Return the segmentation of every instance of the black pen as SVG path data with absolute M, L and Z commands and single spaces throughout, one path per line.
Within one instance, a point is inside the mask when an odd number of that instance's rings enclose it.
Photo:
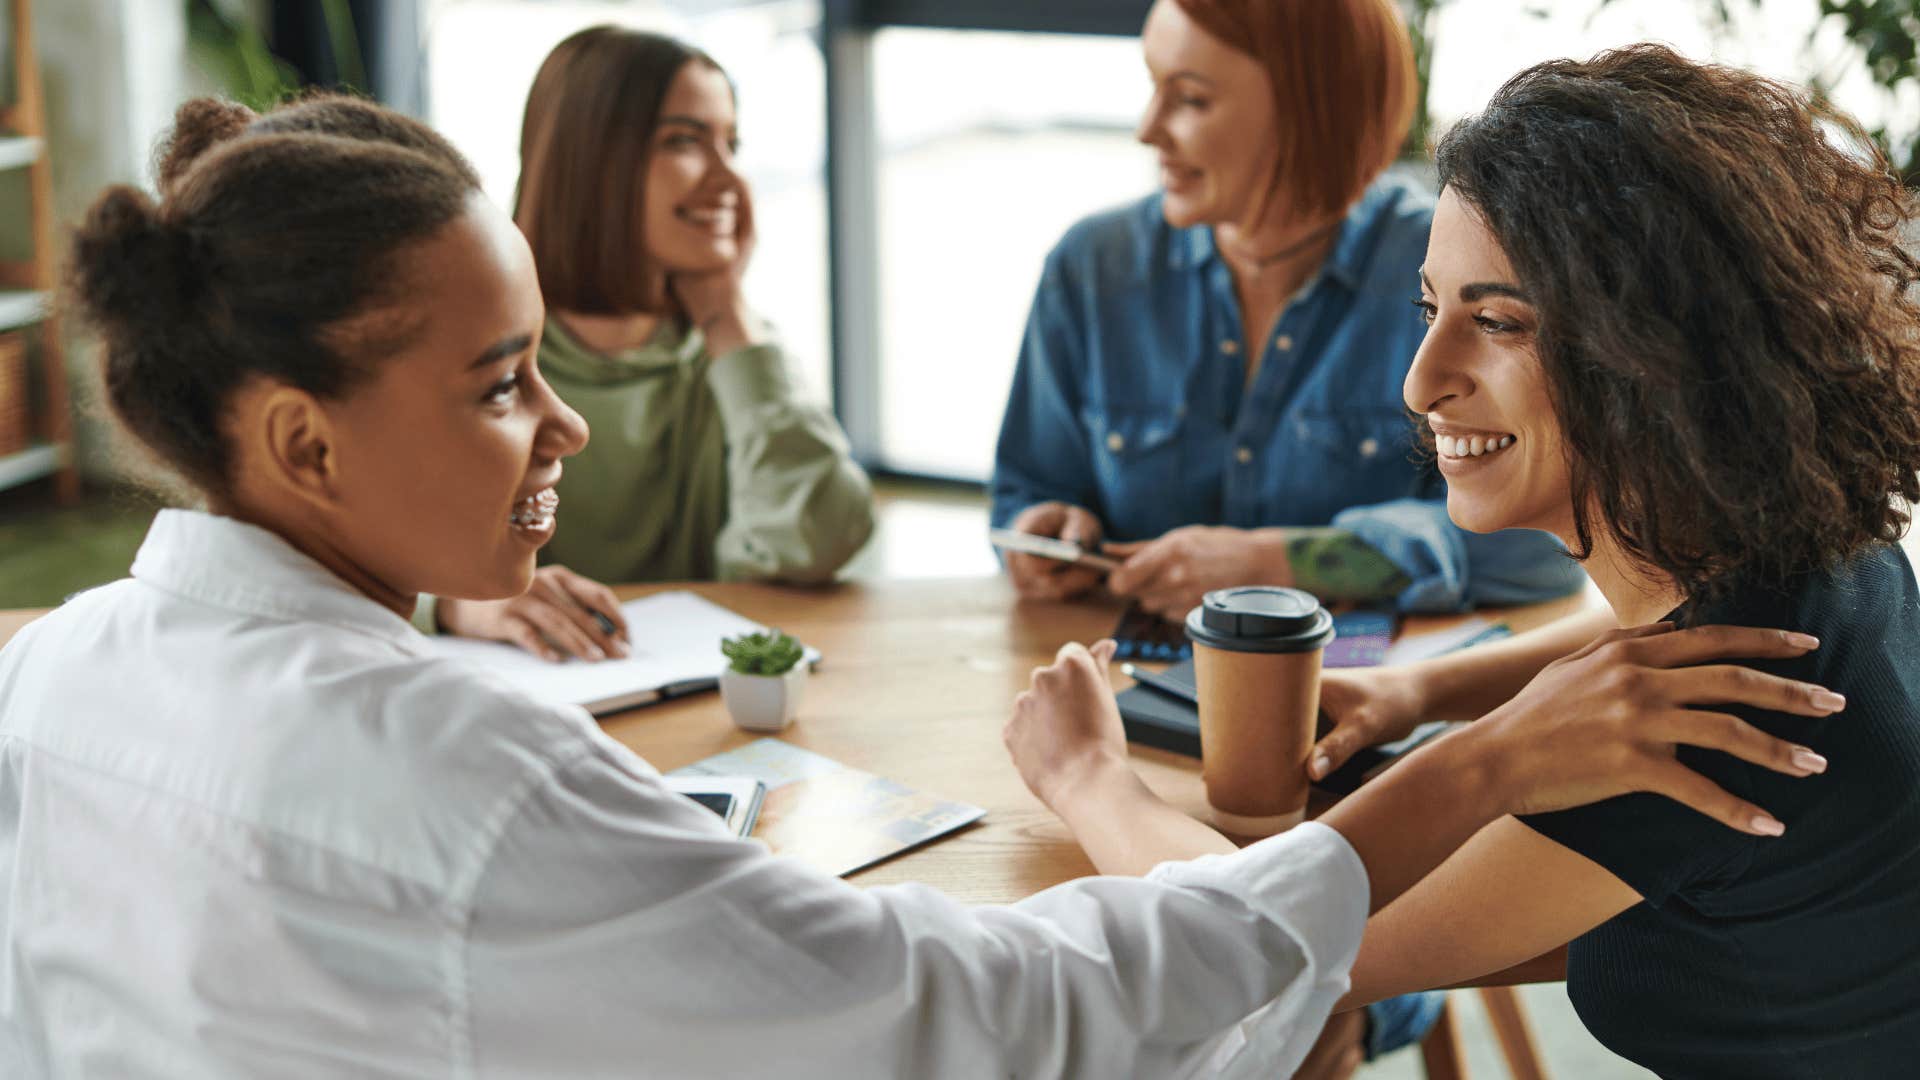
M 610 616 L 595 608 L 583 602 L 576 599 L 575 603 L 588 614 L 603 633 L 617 642 L 624 640 L 618 628 Z

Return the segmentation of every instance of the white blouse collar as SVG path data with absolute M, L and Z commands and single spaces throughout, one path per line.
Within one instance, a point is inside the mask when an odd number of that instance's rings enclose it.
M 272 531 L 225 517 L 197 511 L 165 509 L 157 514 L 132 564 L 131 573 L 136 580 L 192 600 L 246 614 L 293 621 L 318 622 L 386 639 L 411 653 L 421 652 L 424 641 L 406 620 L 361 593 Z

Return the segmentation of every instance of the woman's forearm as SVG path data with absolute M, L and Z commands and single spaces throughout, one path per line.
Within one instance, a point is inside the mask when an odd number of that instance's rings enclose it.
M 1566 980 L 1568 949 L 1565 944 L 1532 959 L 1486 975 L 1454 983 L 1444 989 L 1459 989 L 1486 986 L 1510 986 L 1539 983 L 1562 982 Z
M 1372 781 L 1318 820 L 1343 833 L 1367 866 L 1372 889 L 1372 910 L 1377 910 L 1412 885 L 1480 829 L 1509 810 L 1498 764 L 1467 730 L 1426 747 Z M 1233 843 L 1217 831 L 1158 798 L 1120 758 L 1062 784 L 1047 799 L 1102 874 L 1141 875 L 1160 863 L 1235 850 Z
M 1131 769 L 1122 765 L 1086 782 L 1073 785 L 1071 791 L 1052 800 L 1056 811 L 1101 874 L 1140 876 L 1161 863 L 1235 851 L 1235 845 L 1223 835 L 1155 796 Z
M 779 580 L 808 584 L 828 582 L 871 536 L 874 518 L 870 480 L 853 460 L 843 432 L 825 409 L 801 398 L 791 378 L 783 352 L 776 345 L 760 345 L 716 358 L 707 376 L 727 443 L 728 518 L 715 541 L 716 562 L 721 580 Z
M 1504 770 L 1467 729 L 1443 738 L 1412 755 L 1347 797 L 1317 820 L 1343 834 L 1366 867 L 1370 886 L 1369 912 L 1376 912 L 1405 892 L 1482 828 L 1509 811 L 1507 787 L 1499 782 Z
M 1428 720 L 1471 721 L 1486 714 L 1513 697 L 1548 664 L 1574 652 L 1618 625 L 1610 609 L 1601 606 L 1588 609 L 1495 643 L 1407 665 L 1400 670 L 1417 682 L 1424 706 L 1423 717 Z

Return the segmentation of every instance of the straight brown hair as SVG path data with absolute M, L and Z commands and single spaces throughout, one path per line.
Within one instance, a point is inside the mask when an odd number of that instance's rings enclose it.
M 1206 31 L 1265 67 L 1275 95 L 1277 169 L 1259 217 L 1278 212 L 1290 220 L 1320 222 L 1341 216 L 1395 158 L 1409 131 L 1417 102 L 1418 78 L 1411 39 L 1393 0 L 1178 0 L 1180 7 Z
M 521 169 L 513 216 L 529 242 L 548 308 L 587 314 L 666 313 L 668 306 L 663 276 L 647 260 L 642 197 L 659 110 L 675 77 L 690 61 L 721 68 L 701 50 L 666 36 L 602 24 L 573 34 L 554 48 L 538 72 L 528 97 L 521 135 Z

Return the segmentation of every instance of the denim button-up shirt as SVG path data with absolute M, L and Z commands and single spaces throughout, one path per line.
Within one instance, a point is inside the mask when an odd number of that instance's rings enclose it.
M 1290 301 L 1266 340 L 1246 343 L 1233 279 L 1206 226 L 1175 230 L 1164 222 L 1159 195 L 1087 218 L 1070 229 L 1047 259 L 1031 312 L 997 449 L 991 518 L 1002 527 L 1029 505 L 1053 499 L 1086 507 L 1101 518 L 1111 540 L 1145 539 L 1189 524 L 1331 526 L 1350 530 L 1399 566 L 1412 582 L 1396 599 L 1405 610 L 1452 611 L 1478 604 L 1524 603 L 1563 595 L 1580 587 L 1585 577 L 1553 536 L 1525 529 L 1478 536 L 1452 525 L 1445 510 L 1443 480 L 1432 467 L 1416 464 L 1401 388 L 1425 329 L 1413 305 L 1432 216 L 1432 198 L 1396 179 L 1373 184 L 1349 214 L 1321 271 Z M 1244 352 L 1262 349 L 1260 369 L 1248 387 Z

